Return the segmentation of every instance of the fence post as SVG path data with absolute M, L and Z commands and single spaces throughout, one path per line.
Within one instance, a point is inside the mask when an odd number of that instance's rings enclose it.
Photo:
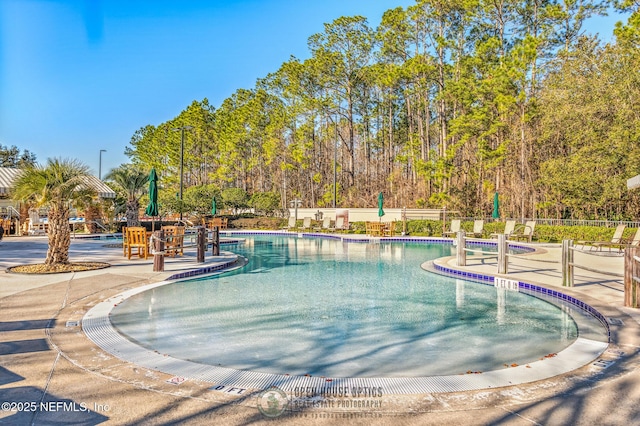
M 220 253 L 219 241 L 219 226 L 214 226 L 212 232 L 212 255 L 217 257 Z
M 497 274 L 508 274 L 508 260 L 507 256 L 508 248 L 508 242 L 505 234 L 498 234 L 498 240 L 497 244 L 498 250 L 498 269 Z
M 401 217 L 401 218 L 403 222 L 402 232 L 402 236 L 408 235 L 407 234 L 407 221 L 406 210 L 406 206 L 402 208 Z
M 465 232 L 462 230 L 457 232 L 457 238 L 456 242 L 457 246 L 457 266 L 466 266 L 466 243 Z
M 574 259 L 573 240 L 563 240 L 562 245 L 562 286 L 569 287 L 574 287 Z
M 199 226 L 197 229 L 197 263 L 204 263 L 205 259 L 206 244 L 205 231 L 204 227 Z
M 627 307 L 638 308 L 640 304 L 639 284 L 636 280 L 638 269 L 637 263 L 634 257 L 637 256 L 640 251 L 638 248 L 632 247 L 627 247 L 625 250 L 624 275 L 624 306 Z
M 154 231 L 153 236 L 153 247 L 154 255 L 153 272 L 164 272 L 164 231 L 160 230 L 158 231 Z
M 445 236 L 446 228 L 446 206 L 443 206 L 442 213 L 442 233 L 443 237 Z

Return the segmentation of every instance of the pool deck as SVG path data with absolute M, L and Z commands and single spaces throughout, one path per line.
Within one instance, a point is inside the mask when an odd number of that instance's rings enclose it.
M 97 261 L 112 264 L 109 268 L 95 271 L 44 275 L 6 274 L 5 269 L 14 265 L 43 262 L 47 246 L 46 237 L 5 237 L 0 244 L 0 403 L 6 402 L 22 411 L 0 411 L 0 424 L 173 424 L 264 424 L 274 424 L 257 409 L 259 390 L 215 389 L 208 383 L 180 380 L 169 375 L 123 361 L 103 351 L 85 336 L 78 324 L 86 312 L 101 301 L 129 289 L 165 280 L 203 267 L 188 250 L 183 257 L 165 259 L 165 272 L 152 272 L 152 259 L 125 259 L 121 248 L 105 247 L 109 242 L 79 239 L 71 241 L 70 261 Z M 276 420 L 278 424 L 388 424 L 420 424 L 601 425 L 640 424 L 640 311 L 623 307 L 622 279 L 577 269 L 575 287 L 561 287 L 560 264 L 547 262 L 561 258 L 559 245 L 535 245 L 537 252 L 512 258 L 506 278 L 556 289 L 590 304 L 611 320 L 612 342 L 609 349 L 595 362 L 569 373 L 532 383 L 478 391 L 405 395 L 366 395 L 301 401 L 307 405 L 294 414 L 286 413 Z M 440 258 L 435 262 L 452 269 L 487 275 L 496 275 L 496 260 L 469 256 L 465 267 L 455 266 L 455 258 Z M 575 262 L 595 270 L 622 273 L 622 258 L 576 254 Z M 223 252 L 223 256 L 213 257 L 207 252 L 205 266 L 210 267 L 233 260 L 233 254 Z M 30 408 L 35 404 L 41 409 L 34 411 Z

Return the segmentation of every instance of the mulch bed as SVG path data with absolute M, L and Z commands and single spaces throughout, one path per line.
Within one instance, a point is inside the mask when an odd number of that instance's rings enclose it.
M 78 272 L 102 269 L 112 266 L 108 263 L 100 262 L 77 262 L 68 264 L 48 265 L 42 264 L 20 265 L 8 268 L 6 272 L 24 274 L 51 274 L 55 273 Z

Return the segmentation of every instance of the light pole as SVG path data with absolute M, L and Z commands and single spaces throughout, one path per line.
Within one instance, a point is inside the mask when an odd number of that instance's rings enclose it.
M 336 209 L 336 201 L 338 198 L 338 118 L 338 114 L 336 114 L 336 137 L 333 143 L 333 208 Z
M 180 220 L 182 223 L 183 217 L 183 180 L 184 158 L 184 135 L 185 130 L 189 130 L 193 129 L 193 126 L 188 125 L 172 129 L 174 131 L 181 131 L 180 159 L 180 181 L 179 192 L 180 214 Z
M 302 200 L 295 198 L 295 199 L 290 201 L 290 205 L 295 209 L 294 212 L 295 212 L 294 215 L 296 221 L 297 221 L 298 213 L 298 208 L 301 207 L 302 203 Z
M 101 169 L 102 171 L 102 153 L 107 151 L 105 149 L 101 149 L 99 153 L 99 175 L 98 173 L 99 180 L 102 180 Z

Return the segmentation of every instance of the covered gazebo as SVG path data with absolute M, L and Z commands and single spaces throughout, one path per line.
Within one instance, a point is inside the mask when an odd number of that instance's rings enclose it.
M 20 224 L 25 221 L 29 217 L 22 217 L 26 215 L 20 213 L 20 204 L 10 199 L 9 191 L 15 180 L 21 172 L 22 169 L 5 167 L 0 167 L 0 224 L 5 230 L 5 234 L 19 234 Z M 99 197 L 105 199 L 114 199 L 117 195 L 111 188 L 95 176 L 88 176 L 86 180 L 86 185 L 95 189 Z

